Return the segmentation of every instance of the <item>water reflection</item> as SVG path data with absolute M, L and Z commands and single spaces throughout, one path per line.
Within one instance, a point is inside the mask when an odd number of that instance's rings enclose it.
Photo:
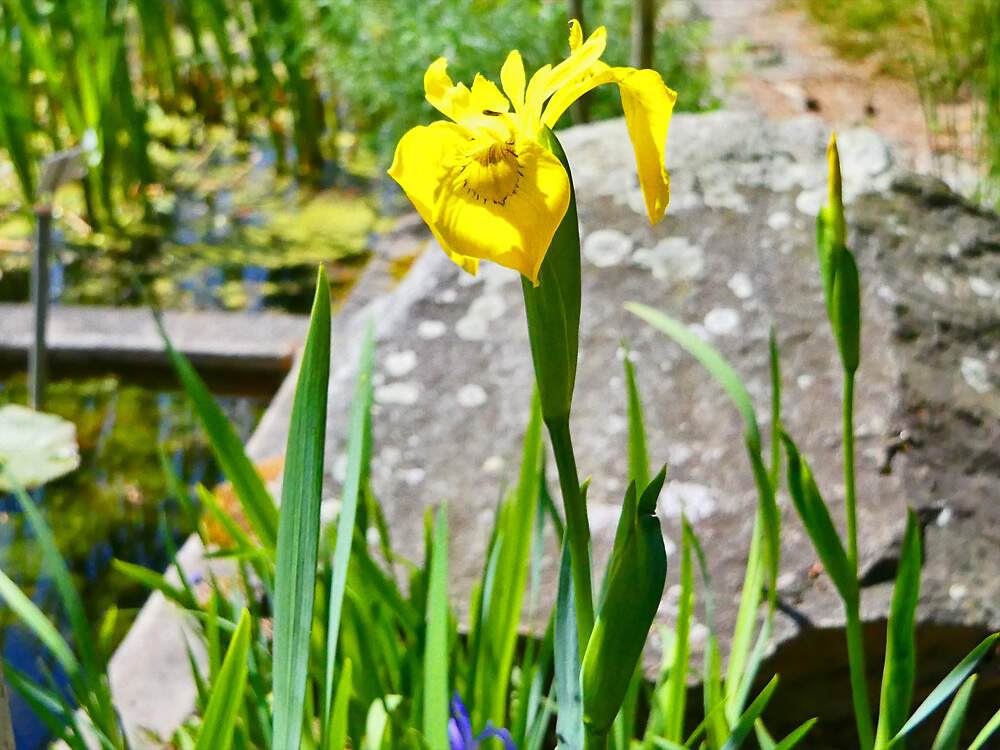
M 98 624 L 113 605 L 121 610 L 115 629 L 116 640 L 123 636 L 148 592 L 112 571 L 111 560 L 117 558 L 161 571 L 167 565 L 167 535 L 177 544 L 193 530 L 193 521 L 178 498 L 171 496 L 161 464 L 161 454 L 186 487 L 200 481 L 210 486 L 221 478 L 187 397 L 164 384 L 138 384 L 115 374 L 52 382 L 45 408 L 76 423 L 81 459 L 80 469 L 34 492 L 72 573 L 91 622 Z M 40 574 L 41 556 L 13 497 L 0 495 L 0 567 L 69 634 L 49 579 Z M 5 659 L 40 682 L 63 683 L 54 664 L 46 662 L 38 645 L 0 606 L 0 635 Z M 249 437 L 269 399 L 269 394 L 220 396 L 220 402 L 242 440 Z M 17 694 L 11 693 L 11 704 L 18 750 L 43 748 L 50 736 Z M 0 403 L 25 403 L 28 395 L 23 373 L 0 381 Z

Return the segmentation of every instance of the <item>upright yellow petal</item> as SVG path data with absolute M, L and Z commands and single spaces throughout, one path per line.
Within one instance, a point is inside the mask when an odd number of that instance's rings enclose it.
M 436 122 L 429 126 L 413 128 L 405 134 L 397 145 L 393 163 L 388 172 L 400 185 L 430 229 L 446 254 L 457 264 L 472 275 L 477 274 L 478 260 L 459 253 L 449 245 L 437 230 L 433 221 L 435 213 L 434 204 L 439 188 L 437 179 L 442 160 L 450 151 L 449 146 L 459 139 L 462 144 L 467 138 L 462 128 L 446 122 Z
M 515 112 L 521 112 L 524 107 L 525 84 L 526 82 L 525 71 L 522 59 L 518 51 L 514 50 L 510 52 L 501 69 L 500 77 L 504 92 L 512 104 Z
M 429 103 L 447 117 L 457 121 L 463 113 L 468 111 L 470 107 L 471 91 L 463 84 L 455 85 L 446 71 L 447 65 L 447 58 L 441 57 L 434 61 L 428 68 L 424 76 L 425 97 Z
M 505 113 L 509 111 L 511 105 L 494 83 L 477 73 L 471 89 L 470 106 L 474 115 L 478 117 L 488 112 Z
M 569 43 L 571 52 L 575 51 L 583 42 L 582 35 L 582 27 L 577 19 L 572 19 L 569 24 L 570 28 Z
M 547 64 L 533 74 L 527 85 L 522 122 L 527 135 L 534 135 L 538 130 L 541 123 L 543 105 L 547 96 L 546 92 L 552 72 L 552 66 Z
M 606 29 L 602 26 L 593 32 L 586 42 L 573 48 L 569 57 L 560 63 L 553 69 L 545 90 L 544 99 L 589 69 L 598 61 L 606 47 Z M 574 36 L 580 34 L 578 22 L 571 30 L 570 42 L 572 47 Z

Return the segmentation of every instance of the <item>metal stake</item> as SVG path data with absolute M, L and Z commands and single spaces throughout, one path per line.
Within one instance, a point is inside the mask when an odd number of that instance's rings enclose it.
M 47 377 L 46 329 L 49 297 L 49 276 L 48 265 L 51 242 L 51 228 L 52 212 L 49 206 L 40 206 L 35 208 L 37 223 L 37 236 L 31 276 L 31 300 L 34 312 L 34 340 L 30 351 L 28 364 L 30 407 L 41 410 L 44 399 Z

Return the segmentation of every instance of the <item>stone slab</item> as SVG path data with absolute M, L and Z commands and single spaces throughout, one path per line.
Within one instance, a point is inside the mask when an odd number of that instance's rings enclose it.
M 290 368 L 295 352 L 304 340 L 308 322 L 307 316 L 279 313 L 200 311 L 192 312 L 168 311 L 163 314 L 164 325 L 173 345 L 188 357 L 196 367 L 207 369 L 236 369 L 249 372 L 282 373 Z M 164 344 L 149 309 L 58 305 L 50 308 L 46 337 L 50 358 L 56 362 L 93 365 L 169 365 Z M 23 361 L 33 341 L 33 311 L 30 304 L 0 304 L 0 359 Z

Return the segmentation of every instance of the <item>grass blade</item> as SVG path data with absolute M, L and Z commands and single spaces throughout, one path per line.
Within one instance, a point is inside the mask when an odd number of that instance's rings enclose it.
M 228 750 L 231 744 L 235 724 L 243 699 L 247 673 L 247 653 L 249 648 L 251 619 L 249 612 L 244 609 L 227 651 L 219 673 L 213 682 L 211 696 L 204 715 L 195 750 Z
M 317 571 L 317 563 L 330 353 L 330 291 L 325 273 L 320 269 L 314 304 L 291 414 L 282 493 L 282 508 L 277 548 L 274 617 L 274 713 L 273 746 L 285 750 L 298 750 L 301 737 Z
M 723 746 L 721 750 L 735 750 L 740 747 L 752 729 L 757 719 L 763 711 L 777 686 L 778 677 L 774 676 L 735 724 L 732 729 L 729 737 Z
M 502 505 L 497 526 L 496 557 L 491 556 L 492 576 L 484 582 L 483 596 L 486 600 L 483 609 L 484 621 L 477 630 L 484 636 L 477 638 L 476 658 L 479 663 L 476 668 L 473 714 L 476 727 L 492 721 L 495 726 L 505 726 L 509 679 L 513 663 L 527 578 L 535 511 L 538 504 L 542 450 L 542 417 L 537 393 L 533 398 L 531 416 L 524 440 L 519 482 L 512 496 Z
M 449 743 L 448 734 L 449 705 L 448 684 L 448 651 L 447 647 L 449 614 L 448 597 L 448 533 L 447 506 L 443 502 L 438 511 L 432 554 L 426 616 L 427 630 L 424 663 L 423 708 L 423 733 L 430 747 L 447 747 Z
M 373 325 L 368 325 L 360 354 L 358 379 L 350 409 L 347 445 L 347 468 L 344 482 L 341 508 L 338 519 L 329 593 L 323 715 L 323 733 L 328 733 L 333 698 L 334 670 L 346 579 L 363 479 L 368 473 L 368 460 L 371 437 L 371 408 L 373 400 L 374 336 Z
M 10 610 L 42 643 L 71 677 L 80 674 L 80 665 L 72 650 L 60 634 L 58 630 L 31 599 L 30 600 L 7 575 L 0 569 L 0 600 L 4 601 Z
M 352 690 L 352 663 L 349 658 L 344 660 L 336 690 L 333 707 L 326 736 L 327 738 L 326 750 L 341 750 L 347 746 L 348 734 L 348 711 Z
M 273 550 L 277 542 L 278 528 L 278 511 L 272 498 L 263 481 L 244 451 L 243 446 L 228 420 L 202 380 L 186 357 L 174 349 L 158 316 L 157 323 L 166 346 L 168 355 L 180 380 L 194 407 L 208 438 L 215 458 L 225 476 L 229 479 L 260 542 L 268 549 Z
M 681 593 L 679 598 L 673 661 L 668 678 L 667 697 L 663 735 L 667 739 L 678 743 L 683 740 L 683 736 L 690 652 L 689 636 L 695 598 L 693 566 L 691 555 L 691 529 L 685 517 L 682 521 L 682 540 L 680 577 Z
M 957 750 L 960 736 L 972 691 L 978 676 L 974 674 L 969 676 L 958 691 L 947 712 L 937 733 L 931 750 Z
M 808 720 L 794 730 L 775 746 L 774 750 L 790 750 L 796 746 L 805 736 L 817 722 L 816 717 Z
M 625 308 L 665 334 L 686 350 L 702 364 L 727 392 L 745 419 L 748 439 L 759 449 L 761 442 L 759 429 L 750 396 L 737 373 L 715 348 L 698 338 L 680 322 L 661 312 L 642 304 L 631 302 L 627 302 Z
M 974 739 L 967 750 L 980 750 L 994 733 L 1000 728 L 1000 710 L 998 710 L 987 723 Z
M 558 705 L 556 730 L 559 741 L 559 750 L 583 750 L 583 707 L 580 680 L 580 660 L 576 626 L 576 620 L 569 545 L 564 541 L 562 551 L 555 616 L 555 632 L 554 651 L 556 694 Z
M 914 712 L 910 718 L 899 731 L 895 739 L 901 738 L 910 732 L 938 708 L 973 672 L 979 663 L 990 650 L 1000 637 L 1000 632 L 989 636 L 978 645 L 957 665 L 942 680 Z
M 908 715 L 912 698 L 915 670 L 915 616 L 920 584 L 921 552 L 919 523 L 913 510 L 909 508 L 897 576 L 888 620 L 886 650 L 876 740 L 876 747 L 885 747 L 904 724 Z

